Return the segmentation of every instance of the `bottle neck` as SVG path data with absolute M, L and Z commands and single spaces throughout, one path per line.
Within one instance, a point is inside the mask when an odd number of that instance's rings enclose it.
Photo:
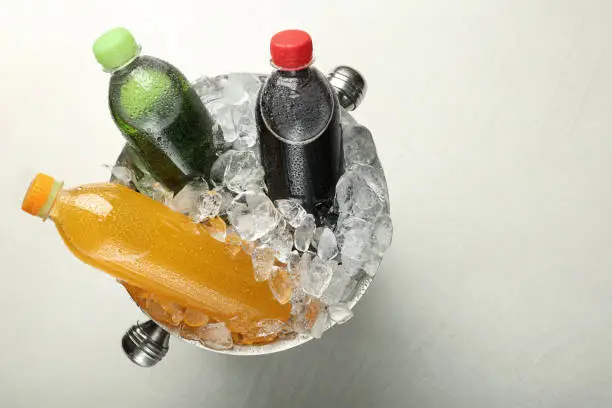
M 137 52 L 134 56 L 134 57 L 129 60 L 122 65 L 118 67 L 109 69 L 104 69 L 105 72 L 112 74 L 114 74 L 127 68 L 133 63 L 140 57 L 141 48 L 139 45 L 138 48 Z
M 284 68 L 279 66 L 275 64 L 273 60 L 270 60 L 270 63 L 275 70 L 286 72 L 294 72 L 306 70 L 313 65 L 315 60 L 314 57 L 306 64 L 295 68 L 288 69 L 290 68 Z
M 279 69 L 273 72 L 272 75 L 280 83 L 290 87 L 291 88 L 293 83 L 294 84 L 300 83 L 302 87 L 309 84 L 313 77 L 313 73 L 316 72 L 314 67 L 308 66 L 298 70 L 289 70 Z
M 63 181 L 55 180 L 45 203 L 38 212 L 37 216 L 44 220 L 48 218 L 52 211 L 62 190 L 63 185 Z

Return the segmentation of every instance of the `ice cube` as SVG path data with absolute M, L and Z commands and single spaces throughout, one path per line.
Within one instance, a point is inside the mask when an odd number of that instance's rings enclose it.
M 136 178 L 133 170 L 127 167 L 123 166 L 115 166 L 111 168 L 111 174 L 114 179 L 113 182 L 119 184 L 129 187 Z
M 233 105 L 232 114 L 232 122 L 234 126 L 234 132 L 237 136 L 232 146 L 237 150 L 244 150 L 254 146 L 257 140 L 257 132 L 255 120 L 255 108 L 258 92 L 261 86 L 261 80 L 257 75 L 240 74 L 230 74 L 224 90 L 224 101 Z
M 390 245 L 392 240 L 393 230 L 393 226 L 390 217 L 385 214 L 379 217 L 375 220 L 374 225 L 372 229 L 372 249 L 376 254 L 382 255 L 387 249 Z
M 311 241 L 316 227 L 315 222 L 314 216 L 308 213 L 303 219 L 299 226 L 296 229 L 294 234 L 295 248 L 303 252 L 308 250 Z
M 380 171 L 372 166 L 359 165 L 344 173 L 336 185 L 336 199 L 341 217 L 352 215 L 365 219 L 374 219 L 384 210 L 388 209 L 388 196 L 385 182 Z
M 241 247 L 244 253 L 250 256 L 254 253 L 253 252 L 258 245 L 254 241 L 250 241 L 242 240 Z
M 327 263 L 330 268 L 331 272 L 332 275 L 336 273 L 337 269 L 339 268 L 339 264 L 337 261 L 333 260 L 326 260 Z
M 146 300 L 145 309 L 153 319 L 176 327 L 183 319 L 185 309 L 177 304 L 165 298 L 159 296 L 155 294 L 151 294 Z
M 167 205 L 173 197 L 173 193 L 166 188 L 160 183 L 151 176 L 146 174 L 141 177 L 133 181 L 133 182 L 137 190 L 141 193 L 154 200 Z
M 377 154 L 375 145 L 371 133 L 366 127 L 359 125 L 355 125 L 344 130 L 343 135 L 343 142 L 345 162 L 345 166 L 348 168 L 355 164 L 361 164 L 370 165 L 377 162 Z
M 309 297 L 300 291 L 294 291 L 298 294 L 292 297 L 291 303 L 292 309 L 291 308 L 292 318 L 291 325 L 294 331 L 300 333 L 307 333 L 312 327 L 319 313 L 323 309 L 323 305 L 319 302 Z
M 360 261 L 368 257 L 369 248 L 371 240 L 371 225 L 362 219 L 354 217 L 348 217 L 341 222 L 337 227 L 337 238 L 340 245 L 342 255 L 342 259 L 348 258 L 356 261 Z
M 292 250 L 293 246 L 293 236 L 289 230 L 284 230 L 277 238 L 273 239 L 272 244 L 276 252 L 276 258 L 281 262 L 287 262 L 289 256 Z
M 220 85 L 222 95 L 218 96 L 218 88 L 205 83 L 199 84 L 203 91 L 210 90 L 215 96 L 206 100 L 208 109 L 222 129 L 223 136 L 225 143 L 234 143 L 236 147 L 241 148 L 253 146 L 256 140 L 256 130 L 254 114 L 255 103 L 261 82 L 258 76 L 247 74 L 231 74 L 221 79 L 212 80 Z
M 355 185 L 358 181 L 359 183 L 358 176 L 355 172 L 348 170 L 340 178 L 336 186 L 336 191 L 335 200 L 339 210 L 341 217 L 346 217 L 352 215 L 352 209 L 354 202 L 355 189 L 356 189 Z M 222 156 L 217 160 L 219 161 L 224 156 Z M 213 164 L 213 169 L 216 167 Z
M 221 155 L 215 162 L 211 169 L 211 180 L 217 185 L 224 185 L 231 191 L 235 193 L 240 193 L 249 190 L 259 190 L 263 189 L 264 183 L 263 179 L 264 173 L 263 169 L 259 164 L 255 152 L 251 150 L 229 150 Z
M 328 314 L 325 310 L 321 310 L 318 315 L 313 325 L 310 330 L 311 336 L 318 339 L 322 337 L 323 333 L 327 330 L 329 318 Z
M 204 76 L 196 80 L 193 85 L 194 89 L 204 104 L 208 104 L 219 99 L 223 98 L 223 87 L 226 81 L 226 77 L 218 77 L 212 78 Z
M 241 105 L 248 102 L 249 96 L 244 87 L 239 81 L 233 80 L 237 77 L 234 74 L 234 78 L 231 78 L 231 74 L 223 90 L 223 94 L 224 102 L 229 105 Z
M 321 301 L 328 305 L 331 305 L 339 303 L 342 300 L 348 286 L 351 281 L 351 277 L 346 269 L 343 265 L 339 265 L 335 270 L 328 286 L 323 293 L 321 297 Z
M 299 280 L 302 290 L 306 293 L 317 298 L 319 298 L 327 288 L 331 280 L 333 271 L 329 264 L 321 259 L 318 256 L 311 259 L 307 269 L 305 268 L 300 270 L 300 275 Z
M 233 342 L 230 330 L 226 327 L 224 323 L 215 323 L 199 327 L 197 331 L 201 343 L 207 347 L 220 350 L 230 349 L 233 345 Z
M 265 337 L 277 334 L 284 330 L 286 324 L 281 321 L 276 319 L 265 319 L 256 323 L 255 327 L 256 331 L 256 337 Z
M 215 111 L 215 118 L 217 123 L 220 127 L 222 132 L 223 138 L 226 143 L 231 143 L 238 139 L 237 122 L 240 117 L 239 111 L 233 106 L 226 104 L 222 106 L 218 107 Z
M 162 307 L 160 303 L 153 298 L 146 299 L 145 309 L 149 316 L 156 321 L 163 323 L 169 324 L 173 324 L 172 320 L 172 316 Z
M 249 190 L 262 190 L 264 187 L 264 170 L 257 162 L 254 152 L 250 150 L 244 150 L 236 154 L 228 167 L 226 171 L 225 179 L 227 188 L 234 193 L 238 193 Z
M 259 242 L 263 244 L 269 244 L 274 237 L 279 234 L 285 229 L 287 228 L 287 224 L 285 220 L 279 215 L 279 220 L 277 224 L 274 229 L 273 229 L 268 233 L 264 236 L 259 239 Z
M 353 210 L 354 215 L 366 219 L 370 219 L 376 217 L 383 211 L 384 205 L 383 199 L 379 196 L 368 186 L 363 186 L 356 189 L 354 197 Z
M 365 273 L 371 277 L 375 276 L 378 272 L 382 257 L 369 250 L 365 250 L 363 254 L 357 260 L 348 258 L 344 254 L 342 259 L 343 265 L 346 268 L 347 272 L 350 276 L 357 277 L 361 273 Z
M 212 184 L 218 187 L 224 185 L 225 174 L 226 170 L 230 163 L 233 157 L 235 150 L 229 150 L 220 155 L 211 166 L 210 175 L 210 180 Z
M 330 319 L 338 324 L 344 324 L 353 317 L 353 313 L 346 304 L 340 303 L 342 304 L 333 305 L 329 306 L 328 309 Z
M 373 277 L 378 271 L 379 265 L 382 259 L 382 255 L 390 244 L 393 230 L 390 218 L 386 215 L 381 215 L 372 225 L 360 218 L 350 217 L 345 218 L 337 227 L 337 237 L 340 243 L 342 262 L 351 275 L 355 275 L 362 271 Z
M 199 327 L 208 324 L 208 316 L 199 310 L 188 308 L 185 312 L 183 319 L 183 323 L 188 326 L 195 327 Z
M 246 150 L 251 148 L 256 145 L 257 139 L 257 131 L 254 122 L 252 123 L 243 116 L 237 125 L 238 133 L 238 137 L 233 144 L 233 148 L 237 150 Z
M 198 223 L 218 215 L 222 204 L 222 197 L 215 191 L 208 191 L 208 186 L 206 182 L 200 178 L 189 183 L 170 200 L 168 204 L 175 211 L 180 212 L 190 217 L 194 222 Z
M 185 308 L 174 302 L 170 301 L 164 301 L 159 303 L 166 311 L 171 317 L 171 323 L 175 326 L 181 323 L 184 317 L 185 313 Z
M 281 199 L 275 201 L 276 206 L 285 219 L 292 227 L 297 228 L 300 226 L 307 214 L 305 210 L 297 201 L 289 199 Z
M 370 251 L 370 256 L 361 263 L 361 269 L 367 274 L 372 277 L 378 273 L 379 267 L 382 260 L 382 257 Z
M 298 276 L 300 276 L 303 274 L 307 273 L 311 263 L 312 259 L 313 258 L 311 254 L 307 253 L 303 253 L 295 269 Z
M 179 327 L 179 333 L 181 337 L 188 340 L 197 341 L 199 340 L 198 329 L 199 326 L 190 326 L 184 323 L 182 323 Z
M 223 214 L 227 213 L 228 208 L 231 206 L 234 196 L 231 192 L 224 187 L 217 187 L 213 190 L 220 196 L 220 203 L 219 214 Z
M 270 236 L 268 238 L 267 242 L 270 247 L 274 249 L 276 254 L 276 258 L 281 262 L 286 263 L 293 247 L 293 236 L 292 232 L 288 228 L 286 223 L 282 218 L 281 220 Z
M 249 241 L 253 241 L 263 237 L 274 229 L 278 223 L 280 216 L 270 199 L 262 192 L 244 192 L 235 197 L 228 211 L 228 217 L 231 223 L 236 229 L 242 238 Z
M 342 254 L 342 266 L 346 272 L 349 276 L 356 276 L 359 272 L 360 274 L 361 270 L 362 262 L 348 258 L 346 255 Z
M 225 222 L 219 217 L 209 219 L 202 224 L 209 234 L 215 239 L 224 243 L 226 240 L 227 227 Z
M 233 105 L 249 105 L 251 101 L 255 100 L 262 84 L 258 76 L 256 75 L 244 73 L 232 73 L 227 76 L 227 81 L 225 84 L 223 91 L 224 102 Z
M 242 251 L 242 240 L 240 236 L 234 227 L 227 228 L 226 239 L 225 241 L 227 245 L 227 249 L 230 255 L 231 256 L 235 256 Z
M 272 293 L 277 301 L 281 304 L 286 304 L 291 300 L 293 284 L 291 277 L 285 268 L 275 267 L 269 280 L 269 286 Z
M 335 258 L 338 254 L 338 248 L 336 238 L 333 232 L 328 228 L 324 228 L 321 233 L 317 247 L 318 249 L 317 253 L 320 258 L 325 261 Z
M 314 232 L 313 237 L 311 241 L 311 245 L 314 249 L 318 249 L 318 243 L 320 239 L 321 235 L 325 228 L 326 227 L 317 227 Z
M 217 216 L 220 214 L 220 210 L 223 203 L 223 198 L 218 192 L 213 190 L 204 195 L 201 203 L 199 207 L 200 216 L 201 220 L 209 219 Z
M 211 216 L 215 216 L 220 206 L 220 201 L 218 196 L 212 197 L 209 193 L 208 184 L 202 179 L 196 179 L 186 184 L 168 203 L 169 207 L 173 210 L 181 213 L 190 217 L 194 222 L 198 223 Z
M 294 250 L 290 252 L 290 253 L 287 260 L 287 265 L 288 271 L 294 275 L 298 274 L 298 266 L 301 259 L 300 254 L 296 251 Z
M 294 290 L 292 291 L 291 300 L 290 298 L 291 304 L 291 315 L 295 317 L 296 320 L 300 320 L 301 318 L 305 317 L 306 309 L 307 304 L 311 298 L 303 292 L 299 286 L 294 286 Z
M 266 247 L 258 247 L 253 250 L 252 255 L 252 259 L 253 267 L 255 275 L 255 281 L 261 282 L 266 280 L 270 277 L 274 263 L 275 256 L 275 252 L 272 248 Z

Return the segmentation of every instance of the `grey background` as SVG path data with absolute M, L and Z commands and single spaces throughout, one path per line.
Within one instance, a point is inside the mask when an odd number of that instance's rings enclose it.
M 570 0 L 257 1 L 232 2 L 127 0 L 86 1 L 0 0 L 0 46 L 3 61 L 0 67 L 0 159 L 3 193 L 0 197 L 2 281 L 0 287 L 3 333 L 0 337 L 0 406 L 7 407 L 448 407 L 608 407 L 612 402 L 612 258 L 611 245 L 612 97 L 612 1 Z M 395 238 L 376 281 L 357 308 L 355 318 L 317 341 L 275 356 L 250 358 L 215 355 L 174 341 L 166 361 L 151 370 L 136 368 L 123 355 L 118 344 L 124 329 L 142 316 L 114 281 L 73 259 L 52 227 L 18 211 L 21 198 L 34 172 L 44 171 L 75 185 L 108 178 L 102 164 L 112 162 L 122 146 L 106 107 L 107 78 L 90 53 L 91 41 L 105 29 L 119 24 L 131 27 L 147 53 L 172 61 L 190 77 L 234 71 L 268 72 L 268 39 L 276 30 L 296 26 L 310 30 L 315 40 L 318 65 L 324 71 L 344 62 L 362 70 L 372 87 L 356 117 L 373 130 L 390 185 Z

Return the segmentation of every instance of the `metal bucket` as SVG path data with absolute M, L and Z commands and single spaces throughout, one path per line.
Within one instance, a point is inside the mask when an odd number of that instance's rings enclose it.
M 160 334 L 160 330 L 150 322 L 145 325 L 137 325 L 132 327 L 124 337 L 123 344 L 124 351 L 132 361 L 141 366 L 152 366 L 164 357 L 168 348 L 168 338 Z M 216 353 L 232 355 L 262 355 L 275 353 L 293 348 L 310 341 L 314 338 L 307 334 L 294 334 L 282 337 L 269 344 L 248 346 L 235 344 L 231 349 L 221 350 L 208 347 L 198 341 L 183 339 L 178 332 L 178 328 L 167 325 L 151 318 L 162 329 L 181 340 L 196 346 Z M 354 110 L 362 100 L 366 89 L 366 84 L 363 78 L 357 71 L 344 65 L 335 69 L 329 76 L 329 80 L 338 95 L 341 105 L 346 109 L 343 113 L 346 122 L 356 123 L 347 110 Z M 354 291 L 346 302 L 349 308 L 353 308 L 365 293 L 372 281 L 372 278 L 364 274 L 358 281 Z M 116 160 L 116 165 L 133 168 L 127 145 Z M 330 321 L 327 328 L 335 324 Z M 261 75 L 261 79 L 265 79 L 266 75 Z M 148 314 L 145 310 L 141 309 L 143 313 Z M 111 182 L 115 180 L 112 176 Z

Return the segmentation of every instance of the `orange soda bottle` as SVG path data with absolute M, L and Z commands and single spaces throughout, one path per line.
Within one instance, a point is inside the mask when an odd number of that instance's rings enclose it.
M 260 320 L 271 319 L 288 321 L 291 307 L 277 303 L 266 282 L 255 281 L 251 260 L 244 252 L 235 253 L 230 246 L 212 238 L 203 226 L 194 223 L 186 216 L 173 211 L 162 204 L 119 184 L 103 183 L 86 185 L 70 190 L 62 189 L 63 183 L 43 174 L 38 174 L 29 187 L 22 205 L 23 210 L 44 220 L 50 218 L 55 224 L 66 245 L 82 261 L 115 277 L 120 280 L 183 305 L 201 310 L 213 319 L 227 323 L 232 331 L 246 331 Z

